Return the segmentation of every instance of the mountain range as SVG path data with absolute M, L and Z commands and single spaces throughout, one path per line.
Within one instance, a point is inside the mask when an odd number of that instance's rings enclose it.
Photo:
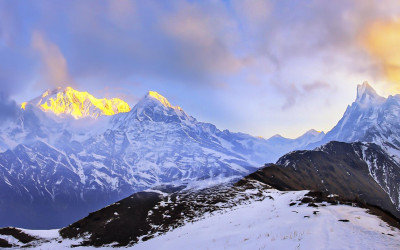
M 16 226 L 32 228 L 63 228 L 59 230 L 37 232 L 12 228 L 0 229 L 0 246 L 47 246 L 51 248 L 61 246 L 136 246 L 140 249 L 153 244 L 170 244 L 172 248 L 186 243 L 179 240 L 189 236 L 198 240 L 206 240 L 193 233 L 207 223 L 227 219 L 222 224 L 239 223 L 234 225 L 261 228 L 260 217 L 277 226 L 275 219 L 283 216 L 299 226 L 296 232 L 283 237 L 279 242 L 291 239 L 309 246 L 326 246 L 325 242 L 303 236 L 311 230 L 303 221 L 309 217 L 313 225 L 329 225 L 330 229 L 317 226 L 319 231 L 332 236 L 333 229 L 350 233 L 358 239 L 370 238 L 365 247 L 373 245 L 392 247 L 400 245 L 393 236 L 400 233 L 400 204 L 399 125 L 400 95 L 380 97 L 367 82 L 357 87 L 357 97 L 334 128 L 326 133 L 313 130 L 296 139 L 288 139 L 278 135 L 265 139 L 218 129 L 213 124 L 200 122 L 156 92 L 151 91 L 130 110 L 112 108 L 116 114 L 109 115 L 92 102 L 75 98 L 73 94 L 88 96 L 70 88 L 46 92 L 39 98 L 23 104 L 17 119 L 2 125 L 1 134 L 3 151 L 0 155 L 0 220 L 4 226 Z M 73 107 L 59 113 L 52 108 L 43 108 L 43 100 L 50 92 L 56 107 Z M 216 231 L 215 236 L 226 242 L 235 242 L 244 248 L 249 237 L 240 242 Z M 253 213 L 254 209 L 272 214 L 268 217 Z M 290 228 L 280 225 L 285 236 Z M 15 245 L 3 237 L 14 237 Z M 245 217 L 247 221 L 237 220 L 235 216 Z M 209 247 L 220 246 L 213 241 Z M 167 243 L 174 237 L 176 244 Z M 69 105 L 74 99 L 79 105 Z M 250 229 L 262 236 L 261 231 Z M 44 234 L 54 235 L 48 239 Z M 253 242 L 262 242 L 259 237 Z M 76 108 L 86 110 L 77 112 Z
M 174 182 L 191 182 L 207 179 L 219 181 L 226 179 L 239 178 L 252 172 L 267 162 L 275 161 L 280 155 L 319 140 L 325 134 L 312 130 L 297 139 L 288 139 L 276 136 L 267 140 L 241 133 L 233 133 L 227 130 L 221 131 L 212 124 L 200 122 L 187 114 L 178 106 L 171 105 L 168 100 L 157 92 L 151 91 L 138 102 L 132 109 L 120 99 L 97 99 L 86 92 L 79 92 L 69 87 L 64 89 L 49 90 L 31 101 L 22 104 L 21 109 L 16 119 L 6 122 L 0 129 L 0 144 L 3 150 L 0 156 L 0 226 L 15 226 L 33 228 L 55 228 L 64 226 L 84 216 L 88 213 L 130 195 L 135 192 L 157 185 Z M 26 213 L 19 214 L 26 209 Z

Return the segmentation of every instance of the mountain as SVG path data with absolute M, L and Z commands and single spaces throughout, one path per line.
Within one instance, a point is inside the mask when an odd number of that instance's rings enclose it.
M 60 87 L 56 89 L 45 91 L 42 95 L 28 102 L 21 103 L 21 109 L 26 109 L 26 106 L 31 105 L 38 107 L 42 110 L 48 112 L 52 112 L 57 115 L 61 116 L 70 115 L 77 119 L 87 117 L 96 118 L 103 115 L 112 115 L 124 112 L 129 112 L 131 109 L 127 103 L 122 100 L 117 98 L 107 99 L 106 98 L 100 99 L 95 98 L 95 97 L 87 92 L 80 92 L 70 87 L 62 88 Z
M 388 98 L 381 97 L 376 92 L 366 81 L 362 85 L 358 85 L 357 90 L 357 96 L 355 102 L 348 106 L 343 116 L 332 130 L 328 132 L 324 138 L 319 142 L 312 144 L 307 147 L 309 149 L 319 146 L 331 141 L 356 142 L 354 141 L 372 142 L 381 146 L 400 164 L 400 95 L 389 96 Z
M 262 248 L 266 246 L 286 249 L 303 247 L 309 249 L 320 249 L 328 246 L 365 247 L 397 249 L 400 245 L 400 233 L 398 221 L 389 214 L 376 207 L 364 204 L 358 200 L 351 200 L 327 193 L 303 191 L 279 191 L 260 181 L 254 180 L 249 176 L 235 184 L 227 183 L 194 189 L 185 185 L 167 185 L 136 193 L 126 198 L 90 214 L 86 217 L 60 230 L 30 230 L 14 228 L 0 228 L 0 247 L 33 247 L 39 249 L 65 249 L 73 247 L 94 247 L 98 248 L 125 247 L 132 249 L 169 249 L 185 248 L 189 244 L 213 249 L 228 248 Z
M 312 190 L 336 194 L 346 199 L 353 200 L 360 200 L 368 204 L 379 207 L 389 212 L 400 219 L 400 205 L 399 201 L 400 189 L 399 185 L 400 181 L 400 169 L 396 161 L 377 145 L 372 143 L 364 143 L 360 142 L 352 143 L 348 143 L 332 141 L 314 150 L 309 150 L 295 151 L 282 156 L 276 163 L 261 169 L 245 178 L 259 181 L 281 190 Z
M 212 124 L 200 122 L 188 114 L 180 107 L 172 105 L 165 97 L 154 91 L 149 92 L 129 111 L 108 116 L 100 112 L 90 94 L 67 88 L 47 92 L 27 104 L 21 109 L 17 119 L 4 124 L 0 129 L 0 141 L 4 151 L 0 155 L 0 226 L 15 226 L 33 228 L 54 228 L 64 226 L 84 216 L 88 213 L 128 196 L 135 192 L 166 183 L 181 182 L 191 183 L 208 179 L 218 181 L 237 179 L 249 174 L 267 162 L 275 161 L 280 155 L 319 139 L 322 133 L 311 131 L 298 139 L 274 138 L 267 140 L 242 133 L 233 133 L 227 130 L 221 131 Z M 54 107 L 62 107 L 63 112 L 58 114 L 50 109 L 43 109 L 43 105 Z M 75 116 L 77 107 L 83 116 Z M 11 214 L 7 212 L 13 207 Z
M 107 123 L 109 117 L 119 111 L 130 111 L 129 105 L 117 98 L 109 99 L 97 99 L 86 92 L 80 92 L 75 90 L 70 87 L 64 89 L 60 88 L 45 91 L 42 95 L 30 101 L 21 104 L 21 108 L 14 119 L 3 122 L 0 127 L 0 152 L 13 148 L 20 144 L 29 144 L 39 140 L 56 147 L 61 147 L 66 143 L 66 139 L 71 140 L 80 140 L 99 133 L 104 132 L 104 124 Z
M 226 184 L 199 189 L 191 189 L 183 186 L 175 187 L 168 186 L 135 194 L 110 206 L 97 211 L 82 219 L 60 230 L 60 234 L 63 240 L 73 239 L 83 246 L 123 246 L 136 244 L 139 248 L 142 243 L 144 249 L 148 242 L 153 240 L 162 244 L 163 240 L 156 240 L 164 234 L 170 234 L 175 231 L 182 232 L 181 237 L 187 234 L 192 238 L 197 239 L 196 232 L 190 225 L 199 224 L 208 229 L 203 237 L 213 237 L 217 235 L 223 239 L 229 235 L 245 239 L 245 231 L 252 230 L 250 234 L 258 232 L 251 237 L 252 241 L 261 240 L 258 236 L 259 231 L 264 231 L 270 228 L 273 235 L 276 230 L 285 235 L 293 232 L 284 225 L 294 226 L 298 223 L 302 224 L 310 214 L 318 215 L 312 220 L 305 223 L 311 223 L 311 227 L 318 225 L 318 217 L 325 213 L 323 204 L 328 207 L 332 204 L 352 204 L 342 200 L 338 197 L 323 197 L 324 201 L 319 197 L 315 197 L 307 191 L 283 192 L 272 189 L 267 185 L 258 181 L 247 179 L 243 179 L 234 185 Z M 221 235 L 216 229 L 225 216 L 227 226 Z M 330 220 L 336 218 L 330 214 L 323 218 Z M 332 206 L 326 210 L 332 209 L 340 213 L 338 208 Z M 241 228 L 241 234 L 236 233 L 237 227 Z M 271 218 L 276 218 L 275 224 L 271 223 Z M 292 223 L 282 223 L 289 218 Z M 299 240 L 293 235 L 296 239 L 296 245 Z M 300 225 L 299 231 L 303 231 Z M 201 247 L 205 242 L 201 241 Z M 345 218 L 341 217 L 336 220 Z
M 278 134 L 278 135 L 273 136 L 267 140 L 267 144 L 270 146 L 268 151 L 265 151 L 266 156 L 268 156 L 269 161 L 265 162 L 276 162 L 282 155 L 294 150 L 304 149 L 308 148 L 308 146 L 313 144 L 318 143 L 324 138 L 325 134 L 326 133 L 318 131 L 311 129 L 296 139 L 292 139 L 286 138 Z
M 400 169 L 396 157 L 389 153 L 387 138 L 394 138 L 396 133 L 381 134 L 382 124 L 377 124 L 380 116 L 388 129 L 396 119 L 388 116 L 397 109 L 392 105 L 385 106 L 388 100 L 377 95 L 367 83 L 359 86 L 356 102 L 351 105 L 343 118 L 334 129 L 326 134 L 312 130 L 295 139 L 288 139 L 278 135 L 266 140 L 241 133 L 219 130 L 213 124 L 200 122 L 156 92 L 150 91 L 128 112 L 107 116 L 74 118 L 70 115 L 55 115 L 34 105 L 26 105 L 18 118 L 1 129 L 7 150 L 0 154 L 0 222 L 2 226 L 14 226 L 36 228 L 64 228 L 59 231 L 42 231 L 36 234 L 32 231 L 12 228 L 0 229 L 0 246 L 33 246 L 53 248 L 77 246 L 130 246 L 147 248 L 166 241 L 164 237 L 171 237 L 179 243 L 189 235 L 198 241 L 206 239 L 200 237 L 199 228 L 205 228 L 202 218 L 217 236 L 225 242 L 235 242 L 246 247 L 249 242 L 259 247 L 260 237 L 249 236 L 238 243 L 224 232 L 242 233 L 247 232 L 260 236 L 263 231 L 269 242 L 282 237 L 277 246 L 292 246 L 285 239 L 294 239 L 293 248 L 301 244 L 323 247 L 331 243 L 319 238 L 331 232 L 347 232 L 333 240 L 343 239 L 348 234 L 365 241 L 366 246 L 390 246 L 396 248 L 400 243 L 390 237 L 400 233 L 386 225 L 382 220 L 398 228 L 400 215 L 399 196 Z M 292 150 L 306 148 L 332 138 L 358 140 L 373 131 L 372 142 L 354 142 L 350 143 L 331 141 L 313 150 Z M 257 167 L 275 158 L 280 153 L 287 153 L 274 164 L 267 164 L 257 171 Z M 298 226 L 294 232 L 282 222 L 282 218 Z M 278 226 L 280 235 L 273 235 Z M 228 183 L 240 179 L 234 186 Z M 25 244 L 18 238 L 29 239 Z M 377 216 L 368 215 L 362 208 Z M 45 238 L 42 233 L 54 236 Z M 10 141 L 17 146 L 10 147 Z M 225 184 L 213 186 L 217 182 Z M 216 225 L 230 226 L 220 228 Z M 284 191 L 270 190 L 276 188 Z M 215 247 L 222 246 L 209 243 Z
M 321 140 L 306 146 L 305 149 L 312 149 L 319 147 L 332 141 L 338 141 L 351 143 L 356 142 L 363 142 L 362 151 L 358 150 L 355 151 L 367 164 L 369 168 L 369 174 L 380 187 L 387 193 L 397 210 L 400 210 L 399 195 L 399 189 L 400 177 L 399 179 L 400 160 L 400 95 L 390 96 L 386 98 L 379 96 L 373 88 L 366 82 L 357 86 L 357 95 L 355 100 L 352 104 L 348 106 L 343 116 L 335 126 Z M 371 152 L 371 144 L 376 151 L 382 151 L 379 157 L 375 153 Z M 282 157 L 277 163 L 283 164 Z M 335 162 L 336 158 L 331 158 L 332 162 Z M 353 149 L 349 152 L 353 155 Z

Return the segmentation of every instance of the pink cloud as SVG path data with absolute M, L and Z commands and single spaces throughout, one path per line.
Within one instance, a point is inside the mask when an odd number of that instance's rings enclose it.
M 56 87 L 59 86 L 69 86 L 73 84 L 72 80 L 68 73 L 68 69 L 67 62 L 65 58 L 57 45 L 46 39 L 40 31 L 34 31 L 32 37 L 32 45 L 33 49 L 39 53 L 41 58 L 42 70 L 44 84 Z

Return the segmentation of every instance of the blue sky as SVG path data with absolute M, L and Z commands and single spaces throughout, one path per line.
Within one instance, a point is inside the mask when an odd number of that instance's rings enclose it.
M 49 88 L 60 86 L 71 86 L 82 91 L 88 91 L 98 97 L 121 97 L 133 105 L 150 90 L 157 91 L 169 99 L 172 104 L 181 106 L 186 112 L 199 120 L 213 123 L 220 128 L 268 137 L 278 133 L 288 137 L 296 137 L 312 128 L 326 131 L 333 127 L 342 115 L 345 109 L 355 98 L 357 85 L 367 80 L 382 96 L 399 93 L 400 67 L 400 26 L 399 22 L 400 8 L 398 1 L 347 0 L 329 1 L 272 1 L 250 0 L 218 1 L 214 0 L 196 1 L 125 1 L 14 1 L 0 0 L 0 75 L 1 97 L 4 103 L 14 100 L 18 103 L 31 99 Z

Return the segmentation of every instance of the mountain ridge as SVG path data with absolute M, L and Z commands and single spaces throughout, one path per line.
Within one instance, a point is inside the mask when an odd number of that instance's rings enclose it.
M 105 99 L 107 98 L 99 99 L 96 98 L 87 92 L 81 92 L 76 90 L 71 87 L 59 87 L 55 89 L 46 91 L 40 96 L 35 98 L 28 102 L 23 102 L 21 105 L 21 109 L 25 110 L 28 105 L 33 105 L 46 112 L 51 112 L 59 116 L 70 115 L 76 119 L 85 118 L 85 117 L 96 118 L 103 115 L 114 115 L 119 113 L 128 112 L 131 110 L 130 106 L 124 101 L 118 98 Z
M 81 216 L 133 193 L 157 185 L 173 182 L 195 182 L 203 180 L 213 180 L 239 178 L 248 174 L 267 163 L 276 161 L 284 154 L 294 150 L 304 148 L 311 143 L 320 142 L 322 137 L 327 138 L 324 133 L 311 130 L 296 139 L 289 139 L 281 137 L 273 137 L 269 139 L 258 138 L 242 133 L 234 133 L 227 130 L 220 130 L 213 124 L 198 121 L 184 112 L 182 108 L 172 105 L 164 96 L 146 94 L 129 112 L 108 116 L 103 116 L 87 121 L 83 119 L 54 119 L 38 107 L 30 105 L 20 112 L 20 117 L 8 126 L 0 128 L 0 145 L 5 145 L 4 150 L 11 149 L 0 154 L 0 168 L 4 174 L 0 176 L 0 187 L 9 190 L 10 182 L 13 191 L 8 191 L 21 208 L 29 206 L 21 194 L 31 189 L 35 196 L 33 200 L 39 204 L 43 201 L 57 201 L 67 189 L 70 196 L 66 198 L 73 200 L 75 205 L 64 208 L 71 211 L 81 206 L 83 210 L 75 212 Z M 24 171 L 11 171 L 7 166 L 23 166 Z M 91 207 L 86 197 L 96 197 L 97 201 Z M 48 171 L 38 171 L 45 168 L 44 161 L 54 167 Z M 38 213 L 50 213 L 51 211 L 34 210 Z M 61 179 L 62 173 L 69 173 L 67 178 Z M 44 219 L 35 222 L 46 226 Z M 9 181 L 23 179 L 28 183 Z M 7 225 L 22 226 L 9 221 Z M 63 226 L 65 222 L 58 221 L 58 226 Z M 43 185 L 48 179 L 50 184 Z M 35 179 L 30 177 L 35 172 Z M 59 212 L 53 210 L 53 215 Z M 57 204 L 50 203 L 56 208 Z M 25 146 L 15 148 L 21 144 Z M 70 222 L 77 218 L 70 218 Z

